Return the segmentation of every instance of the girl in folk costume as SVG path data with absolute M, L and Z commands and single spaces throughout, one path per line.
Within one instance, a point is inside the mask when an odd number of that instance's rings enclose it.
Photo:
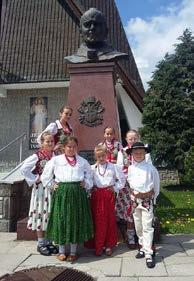
M 117 158 L 119 150 L 120 151 L 122 151 L 122 147 L 121 143 L 115 140 L 115 132 L 114 128 L 107 126 L 104 130 L 104 141 L 99 144 L 99 145 L 103 145 L 107 150 L 107 161 L 113 163 L 117 163 Z
M 128 183 L 126 181 L 126 184 L 124 188 L 120 190 L 116 200 L 116 207 L 117 217 L 118 217 L 120 221 L 124 221 L 126 225 L 126 230 L 124 230 L 124 236 L 126 236 L 126 242 L 128 246 L 131 250 L 136 248 L 135 237 L 135 230 L 133 217 L 132 210 L 132 202 L 130 198 L 130 192 Z M 127 146 L 123 148 L 123 151 L 118 153 L 117 164 L 121 166 L 126 177 L 127 179 L 128 168 L 132 163 L 132 155 L 127 153 L 126 151 L 131 147 L 133 143 L 139 140 L 139 135 L 137 131 L 135 130 L 130 130 L 126 133 L 126 137 L 125 139 L 127 143 Z
M 60 138 L 64 136 L 72 136 L 73 134 L 73 130 L 69 123 L 69 121 L 72 115 L 73 111 L 73 110 L 71 107 L 67 106 L 64 105 L 60 110 L 60 119 L 55 121 L 55 122 L 49 124 L 45 130 L 51 132 L 54 137 L 55 144 L 55 148 L 54 149 L 56 154 L 60 154 L 64 151 L 62 151 L 62 147 L 60 142 Z M 41 134 L 40 134 L 37 139 L 37 141 L 40 145 L 40 142 Z
M 53 158 L 46 164 L 42 177 L 43 186 L 52 186 L 54 177 L 55 185 L 52 200 L 51 212 L 47 229 L 46 236 L 51 239 L 56 243 L 59 244 L 59 254 L 57 258 L 61 261 L 66 261 L 74 262 L 77 258 L 76 252 L 78 243 L 82 243 L 93 236 L 93 229 L 91 213 L 87 196 L 87 190 L 91 189 L 93 185 L 91 168 L 88 162 L 77 154 L 78 142 L 76 138 L 72 136 L 64 137 L 64 153 Z M 67 256 L 65 245 L 70 245 L 70 254 Z
M 109 256 L 112 254 L 112 248 L 116 245 L 117 241 L 117 229 L 115 209 L 115 193 L 125 185 L 126 180 L 121 168 L 107 161 L 107 151 L 105 147 L 101 145 L 95 147 L 94 153 L 95 151 L 96 164 L 92 165 L 93 177 L 94 185 L 92 189 L 91 200 L 91 204 L 95 234 L 94 232 L 93 246 L 95 247 L 96 255 L 101 255 L 104 249 L 106 255 Z M 88 246 L 92 246 L 90 242 L 89 240 Z
M 29 186 L 33 186 L 31 196 L 29 215 L 27 227 L 29 229 L 37 232 L 38 242 L 37 250 L 40 254 L 48 256 L 52 254 L 57 254 L 58 251 L 56 247 L 52 244 L 50 240 L 46 240 L 44 237 L 44 233 L 47 227 L 49 212 L 50 214 L 50 209 L 51 193 L 49 189 L 45 189 L 42 184 L 41 180 L 41 176 L 43 169 L 45 165 L 54 155 L 53 151 L 54 147 L 54 140 L 53 135 L 49 132 L 44 132 L 41 136 L 41 148 L 35 153 L 26 159 L 23 164 L 21 168 L 21 172 L 25 178 L 25 179 Z

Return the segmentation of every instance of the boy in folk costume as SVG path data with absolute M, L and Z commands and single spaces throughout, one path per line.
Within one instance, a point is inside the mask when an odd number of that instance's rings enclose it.
M 96 255 L 100 256 L 104 250 L 106 255 L 109 256 L 112 254 L 112 248 L 116 245 L 117 241 L 117 229 L 115 209 L 115 193 L 125 185 L 126 180 L 121 168 L 107 161 L 107 151 L 105 147 L 101 145 L 96 146 L 94 151 L 96 160 L 96 163 L 92 167 L 93 175 L 93 179 L 94 185 L 92 189 L 91 200 L 91 205 L 93 218 L 94 228 L 94 234 L 93 245 L 86 243 L 86 247 L 95 247 Z
M 107 151 L 106 158 L 107 156 L 107 161 L 115 164 L 117 161 L 118 152 L 123 150 L 122 144 L 115 139 L 115 129 L 109 126 L 104 129 L 104 138 L 103 142 L 99 143 L 99 145 L 103 145 L 106 149 Z
M 38 241 L 37 250 L 40 254 L 48 256 L 49 255 L 58 253 L 58 249 L 54 246 L 50 240 L 45 239 L 44 234 L 46 230 L 50 211 L 51 197 L 51 190 L 43 187 L 41 180 L 41 176 L 43 169 L 45 165 L 54 155 L 53 151 L 54 147 L 54 140 L 53 135 L 49 132 L 44 132 L 41 136 L 41 148 L 35 153 L 27 158 L 24 162 L 21 168 L 21 172 L 29 186 L 33 186 L 32 190 L 30 203 L 29 216 L 27 227 L 29 229 L 37 232 Z
M 136 256 L 137 259 L 146 257 L 146 264 L 148 268 L 152 268 L 156 265 L 153 257 L 153 252 L 152 248 L 154 228 L 153 228 L 152 224 L 154 216 L 153 211 L 153 206 L 156 202 L 156 199 L 159 194 L 160 186 L 160 181 L 158 172 L 154 166 L 146 162 L 145 158 L 148 148 L 144 144 L 140 142 L 135 142 L 129 150 L 132 155 L 134 162 L 128 167 L 128 180 L 130 187 L 131 198 L 133 202 L 133 215 L 135 226 L 136 231 L 139 241 L 140 248 L 138 253 Z
M 59 244 L 59 255 L 56 257 L 61 261 L 65 261 L 74 262 L 77 258 L 76 251 L 77 253 L 77 245 L 93 237 L 93 226 L 90 208 L 86 190 L 90 190 L 93 185 L 91 168 L 88 162 L 77 154 L 78 142 L 76 138 L 72 136 L 69 136 L 63 139 L 64 150 L 64 154 L 59 155 L 50 160 L 45 167 L 41 178 L 44 186 L 48 187 L 53 185 L 53 178 L 55 182 L 55 190 L 53 194 L 51 210 L 46 235 L 50 239 L 51 239 L 57 244 Z M 66 245 L 70 245 L 70 252 L 67 256 Z
M 126 224 L 126 242 L 128 246 L 131 250 L 136 248 L 135 235 L 135 229 L 132 211 L 132 202 L 130 198 L 130 191 L 128 183 L 126 183 L 125 187 L 119 191 L 119 193 L 117 197 L 116 204 L 117 217 L 121 220 L 122 223 L 123 219 Z M 120 151 L 119 151 L 117 159 L 117 164 L 121 166 L 127 178 L 128 171 L 128 167 L 133 163 L 133 158 L 131 154 L 127 153 L 128 151 L 135 142 L 139 141 L 140 137 L 139 133 L 136 130 L 132 129 L 128 131 L 127 131 L 125 139 L 127 143 L 127 146 L 122 149 L 124 150 Z M 146 161 L 147 162 L 151 164 L 152 164 L 151 158 L 149 153 L 147 153 L 145 157 Z

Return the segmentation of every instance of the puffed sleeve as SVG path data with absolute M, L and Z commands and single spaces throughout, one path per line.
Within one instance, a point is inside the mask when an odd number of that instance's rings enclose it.
M 160 189 L 160 179 L 159 174 L 156 168 L 153 166 L 153 174 L 154 190 L 155 194 L 154 195 L 154 204 L 156 204 L 156 200 L 158 195 L 159 195 Z
M 38 156 L 35 154 L 32 155 L 25 160 L 20 169 L 21 173 L 24 177 L 28 185 L 31 186 L 38 180 L 39 176 L 38 174 L 33 174 L 32 171 L 35 166 L 35 164 L 36 164 L 38 160 Z
M 44 187 L 49 187 L 53 185 L 54 177 L 54 163 L 55 159 L 53 158 L 47 162 L 43 170 L 43 172 L 41 176 L 41 181 Z
M 53 135 L 57 134 L 57 129 L 58 131 L 57 126 L 57 125 L 54 121 L 53 123 L 50 123 L 42 133 L 37 137 L 37 141 L 40 146 L 41 142 L 41 136 L 44 132 L 48 131 L 49 132 Z
M 114 188 L 115 192 L 117 192 L 118 193 L 120 189 L 121 191 L 122 187 L 123 189 L 126 183 L 126 178 L 122 170 L 122 167 L 116 164 L 114 164 L 115 172 L 115 181 Z
M 84 166 L 84 176 L 85 186 L 86 190 L 90 190 L 93 186 L 93 174 L 90 164 L 89 165 L 88 161 L 85 160 L 84 163 L 85 161 Z
M 122 167 L 123 167 L 124 161 L 123 153 L 122 150 L 119 150 L 118 152 L 117 159 L 117 163 L 116 164 Z

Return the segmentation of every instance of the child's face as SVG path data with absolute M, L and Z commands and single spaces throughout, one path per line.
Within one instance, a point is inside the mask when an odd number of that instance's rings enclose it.
M 139 137 L 137 133 L 133 132 L 129 132 L 131 133 L 127 133 L 126 138 L 127 143 L 130 147 L 131 146 L 136 142 L 139 141 Z
M 96 156 L 96 160 L 99 164 L 103 164 L 106 163 L 106 153 L 103 151 L 99 151 L 94 155 Z
M 77 147 L 78 149 L 77 144 L 74 140 L 72 140 L 68 142 L 64 147 L 64 151 L 65 155 L 70 157 L 75 156 L 76 152 L 77 154 Z
M 60 120 L 63 124 L 63 122 L 68 122 L 71 117 L 72 113 L 71 109 L 64 108 L 63 112 L 61 113 L 60 114 Z
M 145 149 L 141 148 L 139 149 L 133 149 L 132 152 L 133 159 L 137 162 L 141 162 L 146 159 L 145 158 L 146 153 Z
M 108 141 L 112 141 L 113 140 L 115 136 L 114 132 L 112 128 L 107 128 L 104 133 L 104 138 Z
M 54 148 L 54 137 L 52 135 L 48 135 L 46 136 L 45 136 L 41 146 L 43 150 L 50 151 L 52 151 Z

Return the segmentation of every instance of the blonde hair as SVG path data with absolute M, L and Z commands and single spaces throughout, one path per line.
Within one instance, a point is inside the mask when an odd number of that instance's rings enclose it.
M 94 156 L 96 160 L 96 155 L 100 152 L 105 153 L 106 155 L 107 151 L 107 150 L 105 146 L 103 145 L 97 145 L 94 149 Z
M 139 139 L 140 137 L 140 135 L 137 130 L 133 129 L 129 130 L 126 132 L 126 136 L 127 138 L 127 134 L 130 133 L 135 133 L 138 137 Z
M 44 142 L 46 136 L 52 136 L 53 138 L 54 140 L 54 138 L 53 134 L 49 131 L 46 131 L 42 133 L 40 138 L 41 144 Z

